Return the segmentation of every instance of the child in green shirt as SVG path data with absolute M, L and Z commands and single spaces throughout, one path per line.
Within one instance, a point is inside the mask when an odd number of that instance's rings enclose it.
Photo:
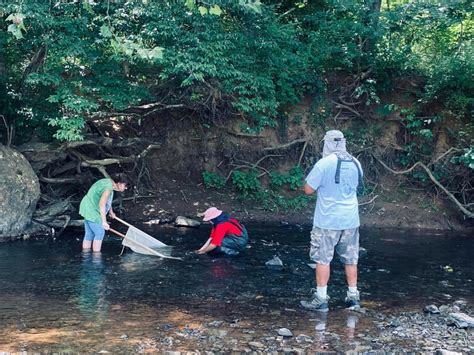
M 112 203 L 114 191 L 122 192 L 126 190 L 129 183 L 128 178 L 123 174 L 116 174 L 113 179 L 109 178 L 105 178 L 97 181 L 90 188 L 87 193 L 81 201 L 79 213 L 85 219 L 84 223 L 85 233 L 82 246 L 83 250 L 92 250 L 98 253 L 101 249 L 102 242 L 105 234 L 105 230 L 110 229 L 106 219 L 107 212 L 113 220 L 115 217 L 112 207 Z

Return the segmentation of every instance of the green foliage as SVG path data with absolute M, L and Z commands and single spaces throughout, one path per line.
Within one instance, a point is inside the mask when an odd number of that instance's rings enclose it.
M 432 126 L 436 123 L 442 120 L 442 118 L 437 116 L 429 117 L 417 117 L 415 109 L 401 109 L 400 112 L 402 119 L 405 124 L 405 126 L 411 135 L 418 136 L 422 138 L 426 141 L 431 141 L 433 137 Z
M 226 179 L 220 176 L 215 173 L 207 171 L 203 171 L 202 175 L 204 183 L 207 188 L 213 188 L 220 189 L 224 187 L 226 183 Z
M 464 154 L 451 158 L 451 162 L 455 163 L 459 163 L 464 165 L 468 167 L 473 170 L 474 170 L 474 147 L 469 147 L 471 148 L 465 148 L 464 150 Z
M 264 208 L 271 211 L 286 210 L 299 210 L 308 207 L 310 202 L 314 201 L 314 197 L 304 195 L 300 188 L 303 183 L 303 171 L 300 166 L 295 166 L 286 173 L 270 172 L 270 184 L 269 188 L 264 188 L 259 178 L 258 172 L 254 170 L 250 170 L 249 172 L 235 171 L 232 174 L 232 181 L 233 185 L 244 199 L 250 199 L 256 202 L 261 203 Z
M 69 141 L 82 140 L 81 130 L 84 126 L 84 120 L 80 117 L 75 116 L 67 119 L 55 118 L 49 119 L 49 125 L 53 127 L 57 127 L 57 131 L 54 135 L 55 138 L 61 141 Z
M 70 127 L 79 121 L 70 117 L 81 117 L 83 121 L 89 121 L 91 116 L 99 112 L 119 111 L 141 103 L 159 101 L 164 96 L 168 101 L 162 104 L 187 106 L 206 115 L 215 115 L 210 111 L 231 109 L 244 117 L 247 131 L 254 132 L 266 126 L 274 126 L 279 109 L 284 105 L 296 103 L 313 78 L 307 59 L 308 51 L 298 40 L 299 30 L 297 23 L 280 22 L 273 7 L 254 0 L 197 2 L 193 0 L 174 2 L 89 2 L 40 2 L 26 0 L 19 3 L 10 2 L 3 10 L 0 33 L 5 39 L 5 58 L 9 67 L 8 86 L 12 88 L 8 101 L 19 99 L 16 113 L 11 117 L 18 122 L 25 119 L 19 112 L 19 107 L 28 107 L 31 111 L 37 128 L 48 131 L 47 120 L 55 120 L 53 127 Z M 209 109 L 209 97 L 213 98 L 214 105 Z M 57 120 L 71 121 L 59 126 Z M 77 126 L 75 131 L 82 135 L 81 126 Z M 77 135 L 58 134 L 63 138 Z
M 279 192 L 270 190 L 265 192 L 261 195 L 260 199 L 265 209 L 272 211 L 286 211 L 290 210 L 293 211 L 297 211 L 309 208 L 310 206 L 314 204 L 315 196 L 311 196 L 305 195 L 301 193 L 293 197 L 289 197 L 285 196 Z
M 441 116 L 419 116 L 417 113 L 417 108 L 415 107 L 408 109 L 400 109 L 395 105 L 387 105 L 383 110 L 389 109 L 391 111 L 399 110 L 404 126 L 409 134 L 407 137 L 408 139 L 404 146 L 405 150 L 403 154 L 399 157 L 399 161 L 405 168 L 419 160 L 420 156 L 429 156 L 432 152 L 435 144 L 434 139 L 434 130 L 437 123 L 441 122 L 444 118 Z M 417 180 L 427 181 L 427 178 L 424 172 L 414 172 L 413 175 Z
M 261 178 L 256 170 L 244 171 L 237 170 L 232 173 L 232 185 L 239 193 L 241 198 L 248 199 L 260 204 L 266 209 L 271 211 L 286 210 L 292 210 L 297 211 L 308 207 L 310 203 L 314 203 L 314 196 L 310 196 L 304 195 L 300 188 L 303 183 L 303 171 L 301 167 L 295 166 L 286 173 L 270 172 L 270 188 L 263 188 Z M 208 188 L 222 189 L 226 185 L 226 180 L 222 177 L 213 172 L 206 171 L 202 172 L 204 184 Z
M 474 87 L 472 79 L 474 72 L 474 61 L 472 41 L 474 33 L 474 28 L 472 20 L 472 2 L 462 0 L 449 2 L 410 2 L 402 4 L 393 4 L 391 9 L 383 12 L 379 22 L 384 35 L 380 37 L 375 53 L 377 71 L 376 75 L 387 80 L 389 76 L 416 76 L 426 79 L 426 85 L 418 93 L 421 102 L 426 103 L 443 100 L 455 113 L 461 117 L 468 113 L 469 103 L 472 107 L 472 94 Z
M 0 113 L 18 128 L 26 127 L 30 134 L 50 134 L 52 128 L 62 130 L 55 137 L 65 139 L 82 136 L 87 122 L 103 113 L 123 110 L 141 104 L 153 102 L 168 105 L 181 105 L 198 113 L 196 117 L 227 117 L 233 114 L 243 117 L 242 128 L 248 132 L 256 132 L 265 127 L 274 127 L 284 108 L 297 102 L 304 93 L 316 94 L 318 102 L 314 107 L 313 118 L 317 124 L 323 122 L 332 111 L 323 98 L 326 93 L 325 78 L 334 74 L 360 78 L 351 84 L 352 97 L 369 105 L 380 102 L 381 91 L 389 89 L 393 80 L 402 77 L 416 78 L 420 84 L 416 91 L 420 106 L 412 115 L 404 112 L 407 128 L 416 139 L 432 141 L 436 117 L 422 119 L 422 107 L 436 102 L 460 120 L 469 117 L 473 106 L 474 64 L 472 5 L 468 0 L 445 2 L 392 2 L 378 11 L 372 6 L 378 2 L 338 0 L 308 1 L 212 0 L 207 2 L 188 0 L 174 2 L 122 1 L 43 2 L 25 0 L 20 2 L 7 1 L 0 13 L 0 64 L 5 64 L 8 70 Z
M 277 187 L 281 187 L 287 184 L 292 190 L 296 190 L 302 187 L 304 179 L 304 175 L 303 169 L 299 166 L 294 166 L 289 172 L 285 173 L 272 172 L 270 173 L 271 181 L 272 186 Z
M 232 174 L 232 182 L 239 192 L 245 197 L 251 197 L 257 194 L 261 189 L 261 184 L 259 180 L 257 171 L 253 170 L 246 172 L 236 170 Z

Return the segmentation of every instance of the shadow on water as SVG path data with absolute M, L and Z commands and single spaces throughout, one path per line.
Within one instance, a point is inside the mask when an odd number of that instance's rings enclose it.
M 105 240 L 102 253 L 80 253 L 81 234 L 72 232 L 56 240 L 36 240 L 5 244 L 0 246 L 0 319 L 3 326 L 0 330 L 0 351 L 40 350 L 69 351 L 107 351 L 158 349 L 211 349 L 213 343 L 226 340 L 236 348 L 254 339 L 275 337 L 278 329 L 285 326 L 297 334 L 308 334 L 315 338 L 315 349 L 348 350 L 353 348 L 353 339 L 377 331 L 367 315 L 351 313 L 342 308 L 346 289 L 343 268 L 334 260 L 329 288 L 331 312 L 325 315 L 309 313 L 299 309 L 299 300 L 307 297 L 314 284 L 314 271 L 308 258 L 309 230 L 289 227 L 250 227 L 251 240 L 248 252 L 237 258 L 213 258 L 192 253 L 208 238 L 209 228 L 144 230 L 167 244 L 174 246 L 173 255 L 183 257 L 183 261 L 162 259 L 126 251 L 121 257 L 121 240 L 111 237 Z M 393 313 L 405 310 L 418 310 L 431 303 L 441 304 L 458 299 L 473 303 L 474 273 L 471 260 L 474 238 L 456 235 L 429 235 L 406 231 L 362 230 L 361 246 L 366 249 L 360 260 L 359 285 L 365 307 L 375 312 Z M 269 270 L 264 263 L 275 255 L 279 256 L 284 264 L 283 270 Z M 225 333 L 220 333 L 209 324 L 220 324 Z

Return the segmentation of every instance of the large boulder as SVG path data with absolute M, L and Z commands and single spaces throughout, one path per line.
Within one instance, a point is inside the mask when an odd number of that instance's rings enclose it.
M 15 150 L 0 144 L 0 239 L 18 236 L 26 229 L 31 222 L 31 219 L 36 207 L 37 202 L 40 196 L 40 188 L 38 179 L 26 158 L 21 154 Z

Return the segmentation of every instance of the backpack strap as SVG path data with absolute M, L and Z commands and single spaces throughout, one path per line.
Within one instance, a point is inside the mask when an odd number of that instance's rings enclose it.
M 354 163 L 357 169 L 358 175 L 358 181 L 357 192 L 360 196 L 363 193 L 364 189 L 364 184 L 363 182 L 361 169 L 353 157 L 350 158 L 352 159 L 344 159 L 340 157 L 337 154 L 337 164 L 335 178 L 335 183 L 338 184 L 340 183 L 340 177 L 341 163 L 344 162 L 350 162 Z
M 235 226 L 239 229 L 242 234 L 243 232 L 243 227 L 235 220 L 230 219 L 226 221 L 234 225 Z

